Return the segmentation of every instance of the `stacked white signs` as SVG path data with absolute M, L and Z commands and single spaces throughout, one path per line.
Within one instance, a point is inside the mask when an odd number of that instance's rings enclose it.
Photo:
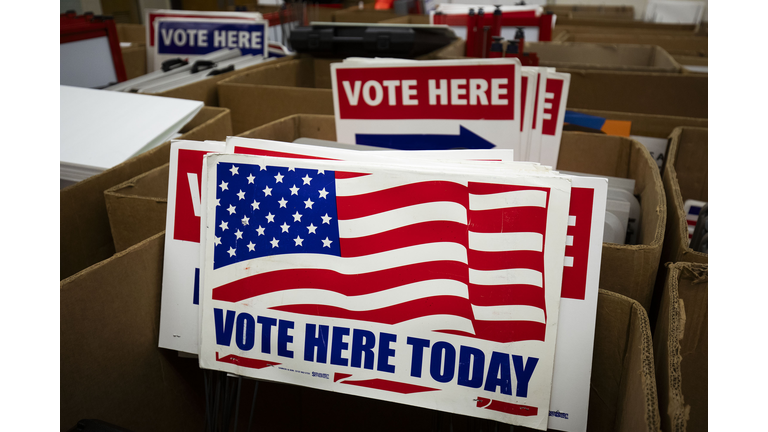
M 442 150 L 466 145 L 441 146 L 439 138 L 430 141 L 432 151 L 363 152 L 231 137 L 226 143 L 181 141 L 172 144 L 160 346 L 200 355 L 201 367 L 484 418 L 541 429 L 585 430 L 607 182 L 602 179 L 561 175 L 537 163 L 512 162 L 512 156 L 527 149 L 522 137 L 543 126 L 546 95 L 523 98 L 520 90 L 541 86 L 543 69 L 522 69 L 512 58 L 487 63 L 509 69 L 513 75 L 476 74 L 455 75 L 455 71 L 431 72 L 423 86 L 412 62 L 400 61 L 380 79 L 352 75 L 333 88 L 366 108 L 382 105 L 400 110 L 425 102 L 422 111 L 459 101 L 456 119 L 428 118 L 442 121 L 430 131 L 397 128 L 398 122 L 372 123 L 352 135 L 448 135 L 466 129 L 483 139 L 504 143 L 491 150 Z M 507 126 L 512 139 L 494 133 L 495 122 L 473 117 L 472 108 L 505 109 L 489 117 Z M 346 125 L 376 121 L 370 118 L 346 118 Z M 522 107 L 538 104 L 543 110 L 530 112 Z M 445 120 L 461 123 L 454 131 Z
M 414 61 L 391 59 L 367 59 L 351 58 L 331 65 L 331 73 L 338 142 L 411 150 L 464 148 L 473 149 L 514 148 L 517 160 L 535 162 L 556 167 L 570 79 L 570 74 L 556 72 L 553 68 L 522 67 L 516 58 Z

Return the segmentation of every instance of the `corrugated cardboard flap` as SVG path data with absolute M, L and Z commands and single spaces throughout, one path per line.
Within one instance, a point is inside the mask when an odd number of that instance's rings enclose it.
M 660 431 L 660 422 L 653 359 L 652 337 L 647 314 L 639 303 L 625 296 L 602 289 L 599 292 L 588 418 L 588 430 L 601 431 Z
M 692 250 L 689 245 L 687 222 L 684 210 L 684 201 L 688 199 L 694 199 L 707 202 L 708 196 L 708 128 L 680 127 L 674 130 L 670 136 L 670 142 L 667 159 L 664 169 L 664 184 L 669 212 L 668 234 L 665 240 L 662 262 L 675 262 L 682 261 L 708 264 L 708 254 Z
M 61 430 L 70 430 L 80 419 L 93 418 L 136 431 L 195 430 L 204 424 L 204 404 L 203 375 L 195 359 L 180 358 L 176 352 L 157 348 L 164 245 L 164 232 L 129 248 L 60 282 L 60 414 Z
M 659 318 L 654 334 L 655 363 L 657 372 L 657 383 L 661 416 L 664 430 L 677 432 L 706 430 L 708 419 L 708 385 L 707 381 L 708 367 L 708 264 L 682 263 L 668 264 L 669 271 L 662 300 Z
M 333 101 L 330 76 L 330 63 L 341 60 L 317 59 L 307 56 L 298 56 L 289 60 L 265 66 L 251 72 L 242 73 L 221 81 L 217 85 L 220 105 L 231 109 L 234 134 L 240 134 L 251 129 L 288 116 L 301 113 L 312 114 L 333 114 Z
M 169 164 L 165 164 L 104 191 L 106 205 L 113 239 L 116 251 L 119 252 L 139 242 L 164 230 L 166 222 Z

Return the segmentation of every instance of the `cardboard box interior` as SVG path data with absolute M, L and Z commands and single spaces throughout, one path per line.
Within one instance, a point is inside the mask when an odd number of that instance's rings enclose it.
M 708 128 L 681 127 L 674 130 L 670 136 L 670 143 L 667 160 L 664 169 L 663 178 L 669 215 L 667 223 L 667 231 L 662 258 L 662 263 L 683 261 L 708 264 L 708 254 L 695 251 L 689 247 L 687 224 L 684 203 L 687 199 L 692 199 L 707 202 L 708 198 Z
M 120 252 L 160 232 L 165 230 L 166 221 L 169 168 L 169 164 L 165 164 L 108 189 L 104 193 L 106 206 L 113 240 L 116 252 Z
M 298 57 L 233 76 L 218 83 L 218 92 L 220 105 L 231 109 L 233 133 L 238 134 L 278 119 L 299 113 L 314 114 L 334 114 L 331 86 L 330 64 L 341 60 L 318 59 L 307 56 Z
M 571 80 L 567 103 L 568 109 L 575 108 L 684 117 L 708 118 L 708 76 L 704 74 L 682 74 L 588 70 L 565 68 L 558 68 L 558 72 L 571 73 Z
M 96 419 L 134 431 L 201 430 L 205 421 L 203 375 L 195 359 L 182 358 L 175 352 L 157 348 L 163 260 L 164 237 L 161 233 L 138 244 L 60 282 L 60 422 L 62 431 L 69 431 L 82 419 Z
M 202 101 L 207 106 L 217 107 L 221 105 L 217 88 L 217 84 L 223 80 L 230 78 L 238 74 L 245 73 L 275 64 L 290 60 L 294 56 L 287 56 L 285 57 L 277 58 L 264 63 L 255 65 L 239 70 L 232 71 L 217 75 L 189 84 L 154 94 L 157 96 L 178 98 L 192 100 Z
M 654 333 L 654 344 L 655 366 L 662 430 L 678 432 L 707 430 L 708 422 L 708 268 L 707 264 L 685 263 L 670 264 L 658 321 Z
M 60 190 L 60 280 L 70 276 L 87 267 L 112 256 L 115 251 L 103 192 L 113 186 L 169 162 L 170 141 L 92 177 Z M 204 140 L 208 139 L 221 140 L 232 134 L 230 113 L 228 109 L 209 107 L 203 107 L 199 113 L 181 130 L 182 136 L 178 139 Z
M 671 55 L 658 46 L 629 44 L 623 45 L 590 43 L 584 42 L 526 42 L 525 47 L 525 52 L 536 52 L 541 66 L 560 68 L 570 68 L 656 72 L 677 73 L 681 72 L 681 65 L 674 60 Z

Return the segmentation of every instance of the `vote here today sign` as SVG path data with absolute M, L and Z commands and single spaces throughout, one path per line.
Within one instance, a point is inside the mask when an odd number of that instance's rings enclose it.
M 331 69 L 337 136 L 338 142 L 384 147 L 403 150 L 415 150 L 515 148 L 520 141 L 521 107 L 521 66 L 519 60 L 511 58 L 500 59 L 407 61 L 388 59 L 354 59 L 332 64 Z
M 486 173 L 482 167 L 455 172 L 445 167 L 403 167 L 356 162 L 288 159 L 246 155 L 212 154 L 205 157 L 203 176 L 203 263 L 200 367 L 485 418 L 545 430 L 548 419 L 570 196 L 570 179 L 552 175 Z

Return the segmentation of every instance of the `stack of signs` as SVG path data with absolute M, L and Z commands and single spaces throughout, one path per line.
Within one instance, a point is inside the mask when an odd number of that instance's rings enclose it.
M 105 90 L 152 94 L 166 91 L 199 81 L 215 75 L 242 69 L 274 59 L 250 54 L 242 55 L 239 49 L 224 48 L 198 57 L 193 63 L 180 59 L 164 63 L 161 70 L 154 71 L 105 88 Z
M 340 63 L 332 63 L 331 70 L 337 137 L 339 142 L 405 150 L 472 149 L 513 149 L 518 160 L 536 162 L 552 167 L 556 166 L 562 132 L 570 75 L 556 72 L 552 68 L 522 67 L 517 58 L 457 60 L 431 60 L 417 61 L 394 59 L 371 59 L 349 58 Z
M 590 174 L 561 171 L 563 174 L 604 178 L 608 180 L 607 199 L 603 237 L 603 243 L 628 244 L 638 244 L 642 212 L 638 197 L 634 195 L 635 185 L 635 179 L 604 176 L 598 176 Z
M 237 49 L 245 55 L 268 57 L 268 45 L 267 40 L 268 21 L 264 20 L 261 14 L 256 12 L 213 12 L 158 10 L 148 10 L 146 20 L 148 48 L 147 53 L 147 71 L 155 71 L 162 70 L 164 61 L 182 58 L 191 63 L 202 56 L 221 49 Z
M 160 346 L 197 354 L 202 368 L 445 411 L 540 429 L 585 430 L 607 184 L 605 179 L 562 175 L 538 164 L 512 162 L 510 150 L 360 151 L 230 137 L 226 142 L 172 142 L 160 337 Z

